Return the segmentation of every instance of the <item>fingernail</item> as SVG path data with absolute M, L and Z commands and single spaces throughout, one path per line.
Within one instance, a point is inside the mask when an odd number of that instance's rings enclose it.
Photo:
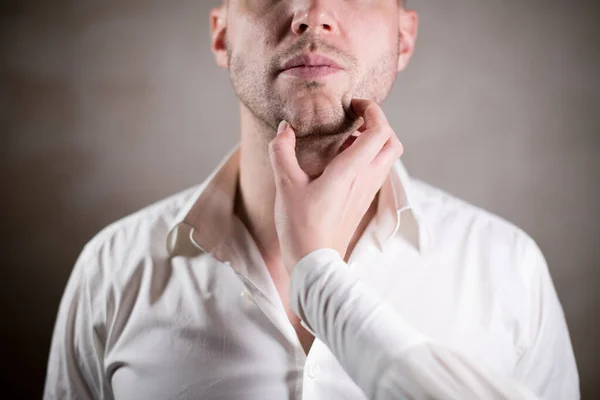
M 287 121 L 283 120 L 279 124 L 277 132 L 278 135 L 282 133 L 284 131 L 289 127 L 289 123 Z

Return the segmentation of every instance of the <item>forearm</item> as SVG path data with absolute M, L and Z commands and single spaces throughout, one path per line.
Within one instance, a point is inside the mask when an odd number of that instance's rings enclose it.
M 407 323 L 390 307 L 348 271 L 346 265 L 335 251 L 321 248 L 301 260 L 293 273 L 290 294 L 291 305 L 303 320 L 331 350 L 341 364 L 370 399 L 395 399 L 399 397 L 413 399 L 446 399 L 450 398 L 471 399 L 535 399 L 534 395 L 518 382 L 498 374 L 488 368 L 434 343 Z

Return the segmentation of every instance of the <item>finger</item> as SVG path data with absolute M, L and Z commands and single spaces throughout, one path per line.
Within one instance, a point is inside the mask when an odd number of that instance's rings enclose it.
M 389 125 L 386 117 L 384 113 L 380 107 L 376 102 L 372 100 L 360 99 L 352 99 L 351 104 L 353 110 L 356 115 L 364 119 L 364 125 L 366 129 L 376 126 L 381 125 Z
M 357 163 L 362 164 L 372 161 L 374 157 L 378 154 L 393 132 L 384 113 L 376 102 L 371 100 L 357 99 L 353 99 L 351 104 L 355 113 L 363 119 L 363 125 L 359 128 L 361 133 L 354 144 L 354 148 L 349 151 L 349 156 L 352 158 L 358 157 Z
M 358 100 L 355 104 L 354 99 L 352 105 L 356 104 L 358 111 L 363 113 L 363 117 L 365 121 L 366 130 L 359 135 L 352 145 L 339 154 L 330 164 L 330 169 L 334 171 L 345 170 L 352 174 L 359 170 L 368 166 L 379 153 L 385 144 L 394 133 L 378 105 L 374 101 Z
M 358 129 L 357 127 L 356 132 L 360 132 L 360 133 L 364 132 L 367 128 L 366 127 L 365 121 L 363 117 L 358 117 L 358 121 L 357 123 Z
M 277 135 L 269 144 L 269 153 L 271 165 L 275 180 L 276 185 L 279 189 L 282 184 L 297 183 L 307 176 L 300 167 L 296 156 L 295 147 L 296 138 L 294 130 L 287 121 L 281 121 L 279 126 Z
M 394 133 L 392 136 L 379 153 L 370 164 L 376 170 L 384 172 L 387 172 L 398 158 L 401 156 L 404 150 L 402 144 L 399 140 Z
M 394 133 L 392 138 L 385 144 L 381 151 L 376 157 L 370 165 L 369 170 L 362 175 L 363 179 L 367 179 L 374 188 L 380 188 L 388 177 L 393 165 L 403 152 L 403 146 Z
M 351 146 L 354 142 L 357 139 L 358 135 L 350 135 L 345 141 L 340 148 L 340 152 L 344 151 L 345 150 Z

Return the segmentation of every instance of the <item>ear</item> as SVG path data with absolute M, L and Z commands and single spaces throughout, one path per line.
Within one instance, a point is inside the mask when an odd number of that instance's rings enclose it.
M 407 10 L 403 8 L 400 8 L 399 13 L 399 32 L 400 38 L 399 42 L 400 50 L 399 48 L 398 68 L 397 66 L 399 72 L 405 69 L 409 62 L 414 51 L 418 28 L 418 16 L 415 10 Z
M 226 39 L 227 25 L 226 18 L 227 10 L 225 5 L 212 9 L 210 15 L 211 39 L 211 49 L 214 55 L 217 65 L 224 68 L 229 68 L 229 58 L 227 52 L 227 43 Z

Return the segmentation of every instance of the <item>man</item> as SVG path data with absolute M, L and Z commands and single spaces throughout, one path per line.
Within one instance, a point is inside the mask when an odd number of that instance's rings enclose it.
M 88 244 L 77 261 L 60 306 L 49 359 L 45 398 L 188 399 L 365 399 L 364 384 L 355 384 L 324 342 L 315 339 L 290 305 L 290 267 L 306 255 L 315 269 L 330 259 L 321 252 L 332 248 L 364 284 L 377 292 L 418 339 L 423 337 L 468 363 L 474 360 L 492 373 L 518 383 L 542 399 L 578 398 L 578 378 L 566 324 L 543 258 L 530 238 L 514 226 L 424 184 L 410 180 L 400 162 L 389 168 L 402 147 L 377 106 L 388 95 L 396 76 L 410 61 L 416 37 L 418 15 L 395 0 L 283 0 L 229 0 L 212 12 L 212 47 L 217 64 L 227 69 L 240 102 L 241 143 L 202 185 L 157 203 L 106 228 Z M 269 160 L 289 148 L 272 140 L 281 121 L 285 139 L 294 136 L 295 162 L 305 175 L 299 180 L 281 173 Z M 381 154 L 377 178 L 364 174 L 361 185 L 344 185 L 360 171 L 362 158 L 354 153 L 365 145 Z M 407 351 L 423 341 L 406 340 L 402 349 L 389 347 L 389 354 Z M 319 220 L 339 230 L 335 233 L 310 228 Z M 460 382 L 452 372 L 443 376 L 449 387 Z M 426 386 L 427 379 L 407 385 Z M 356 380 L 346 359 L 340 359 Z

